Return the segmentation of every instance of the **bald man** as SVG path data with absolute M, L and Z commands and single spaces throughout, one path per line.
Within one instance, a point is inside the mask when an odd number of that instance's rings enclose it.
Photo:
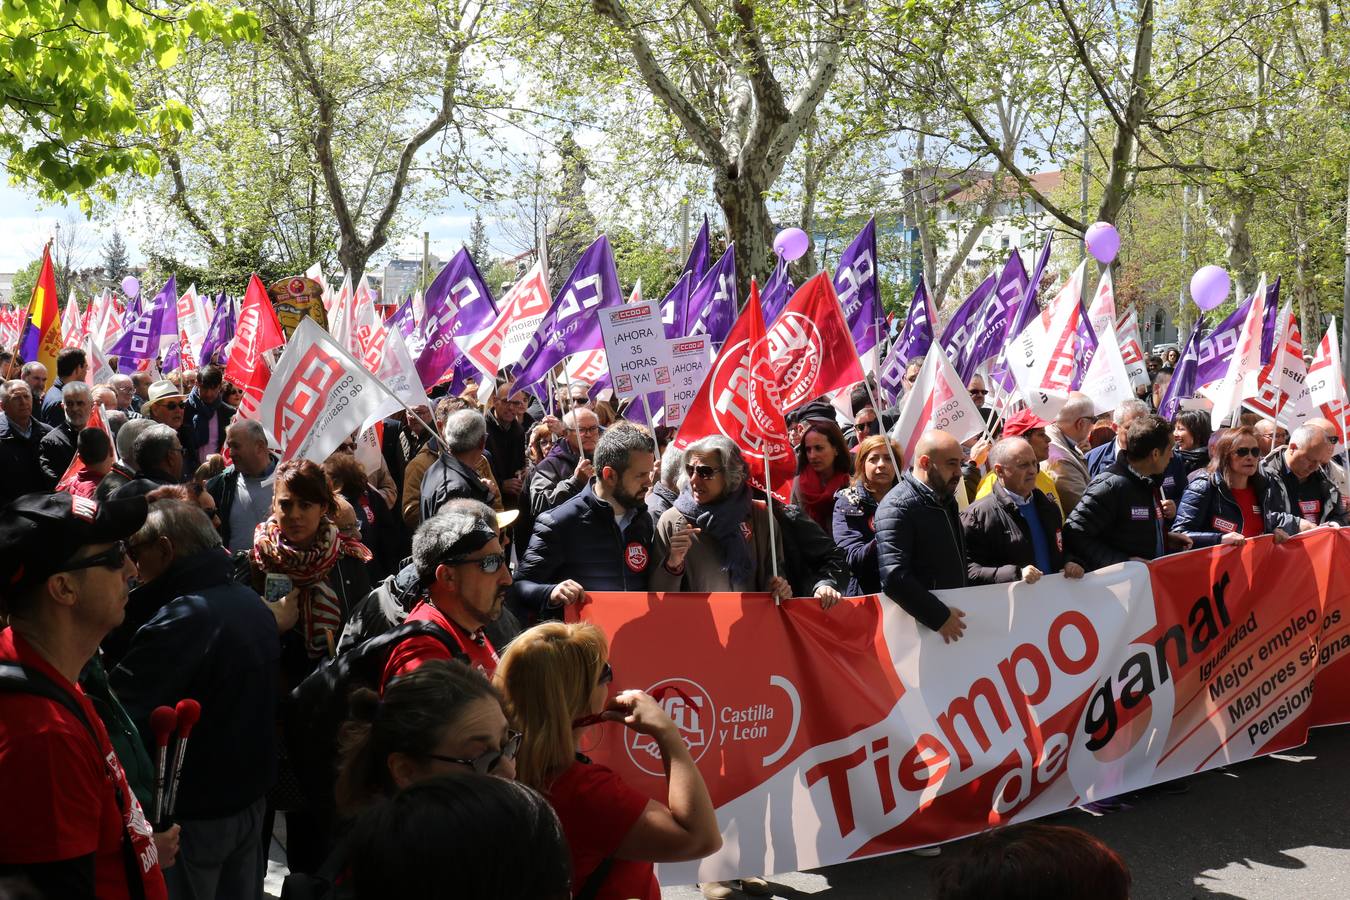
M 1341 442 L 1340 430 L 1331 420 L 1324 418 L 1309 419 L 1306 423 L 1321 429 L 1326 435 L 1328 440 L 1333 446 L 1333 458 L 1324 469 L 1340 494 L 1343 509 L 1350 505 L 1350 474 L 1343 465 L 1346 448 Z
M 1350 523 L 1340 492 L 1327 474 L 1326 469 L 1337 447 L 1329 439 L 1328 430 L 1309 422 L 1300 426 L 1291 434 L 1288 446 L 1265 460 L 1261 467 L 1266 480 L 1266 511 L 1275 526 L 1292 535 L 1322 525 L 1342 526 Z
M 942 602 L 932 592 L 936 590 L 964 587 L 967 582 L 965 551 L 955 492 L 962 481 L 963 451 L 958 441 L 949 433 L 934 430 L 922 435 L 915 449 L 912 467 L 883 499 L 874 517 L 880 574 L 884 593 L 929 629 L 939 632 L 947 644 L 960 638 L 965 628 L 963 612 Z

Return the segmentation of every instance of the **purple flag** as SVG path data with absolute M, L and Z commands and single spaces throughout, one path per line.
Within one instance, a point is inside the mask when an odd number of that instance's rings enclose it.
M 119 370 L 128 371 L 142 360 L 153 359 L 160 355 L 160 348 L 163 338 L 178 339 L 176 279 L 172 274 L 164 286 L 132 324 L 130 328 L 110 347 L 107 355 L 119 357 Z
M 1083 308 L 1080 299 L 1079 310 L 1079 318 L 1075 333 L 1076 345 L 1074 356 L 1074 372 L 1071 379 L 1071 389 L 1075 390 L 1079 389 L 1098 346 L 1098 338 L 1088 318 L 1087 311 Z
M 762 310 L 766 326 L 771 326 L 788 303 L 795 289 L 788 274 L 787 263 L 780 257 L 772 273 L 761 294 Z
M 697 279 L 690 272 L 685 271 L 661 303 L 662 318 L 667 339 L 673 339 L 685 336 L 689 325 L 688 310 L 690 295 Z
M 992 274 L 984 280 L 958 308 L 946 325 L 938 341 L 950 359 L 962 359 L 976 335 L 980 319 L 980 313 L 986 302 L 992 295 L 997 284 L 997 276 Z
M 876 244 L 875 219 L 871 218 L 841 256 L 835 270 L 834 285 L 858 353 L 862 355 L 877 345 L 881 337 L 881 308 L 876 273 Z M 927 326 L 930 334 L 932 329 L 931 321 Z
M 1174 418 L 1178 410 L 1181 399 L 1194 396 L 1197 385 L 1197 373 L 1204 321 L 1202 315 L 1196 323 L 1175 368 L 1171 379 L 1159 404 L 1159 415 L 1169 421 Z
M 491 294 L 467 250 L 461 247 L 428 287 L 425 293 L 425 313 L 420 329 L 425 339 L 415 357 L 418 376 L 427 389 L 442 380 L 460 352 L 454 339 L 462 334 L 473 334 L 489 326 L 495 319 L 497 310 Z
M 1269 364 L 1272 353 L 1278 315 L 1280 280 L 1278 275 L 1274 284 L 1269 286 L 1266 291 L 1262 332 L 1261 353 L 1261 359 L 1262 365 Z
M 233 337 L 236 325 L 234 302 L 222 292 L 218 299 L 202 345 L 201 360 L 203 364 L 210 362 L 223 365 L 226 346 Z
M 606 236 L 601 235 L 587 249 L 564 283 L 558 297 L 545 316 L 537 332 L 523 352 L 521 366 L 516 375 L 516 381 L 530 384 L 543 379 L 555 365 L 574 353 L 602 348 L 599 318 L 594 311 L 624 304 L 625 298 L 621 293 L 611 249 Z
M 979 366 L 998 355 L 1007 341 L 1013 314 L 1026 291 L 1028 279 L 1018 251 L 1013 249 L 999 277 L 994 290 L 980 312 L 971 342 L 967 346 L 967 352 L 953 358 L 954 365 L 964 382 L 969 383 Z
M 1195 381 L 1197 387 L 1221 380 L 1224 376 L 1242 327 L 1255 296 L 1254 293 L 1198 342 Z
M 1037 297 L 1040 280 L 1049 261 L 1053 237 L 1048 235 L 1028 283 L 1008 334 L 1008 339 L 1018 337 L 1040 311 Z
M 688 335 L 707 334 L 714 348 L 720 348 L 730 331 L 739 312 L 737 295 L 734 245 L 730 245 L 724 254 L 691 292 L 687 309 Z
M 904 326 L 892 345 L 879 375 L 878 383 L 886 403 L 893 405 L 898 402 L 903 393 L 902 378 L 908 363 L 925 355 L 929 350 L 934 340 L 933 324 L 935 319 L 935 311 L 924 282 L 920 281 L 916 289 Z
M 690 276 L 693 283 L 703 278 L 706 273 L 710 256 L 710 229 L 706 213 L 699 231 L 692 246 L 684 267 L 683 274 Z

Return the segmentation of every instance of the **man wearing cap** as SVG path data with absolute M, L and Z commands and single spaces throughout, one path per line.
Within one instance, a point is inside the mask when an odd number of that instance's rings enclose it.
M 45 479 L 44 489 L 52 490 L 65 473 L 76 453 L 78 432 L 86 426 L 92 410 L 92 394 L 89 386 L 83 382 L 71 381 L 63 387 L 61 404 L 59 408 L 63 410 L 63 419 L 45 435 L 39 444 L 39 461 Z
M 40 463 L 40 442 L 51 428 L 33 416 L 33 395 L 27 383 L 18 378 L 0 383 L 0 440 L 0 507 L 22 494 L 46 489 L 48 483 Z
M 41 410 L 39 416 L 45 423 L 53 427 L 59 426 L 63 418 L 62 405 L 62 390 L 67 383 L 82 382 L 86 379 L 88 368 L 85 351 L 77 347 L 68 347 L 61 350 L 56 357 L 56 380 L 43 397 Z
M 409 614 L 406 621 L 430 621 L 450 635 L 458 650 L 453 654 L 441 639 L 424 635 L 407 638 L 392 649 L 383 673 L 381 688 L 392 678 L 414 670 L 427 660 L 458 658 L 490 677 L 495 671 L 499 657 L 483 629 L 501 616 L 504 600 L 512 580 L 498 535 L 495 513 L 487 504 L 459 499 L 420 525 L 413 538 L 413 558 L 424 593 L 422 599 Z
M 1002 433 L 1003 437 L 1022 437 L 1030 444 L 1039 466 L 1049 457 L 1050 439 L 1047 433 L 1047 427 L 1050 423 L 1036 415 L 1026 408 L 1008 418 L 1003 427 Z M 1034 485 L 1035 489 L 1040 490 L 1060 508 L 1062 517 L 1064 508 L 1054 480 L 1045 470 L 1039 470 Z M 976 501 L 992 493 L 996 478 L 995 473 L 991 470 L 979 483 L 976 493 Z
M 178 433 L 183 450 L 182 471 L 178 481 L 186 480 L 195 470 L 197 465 L 197 446 L 190 428 L 184 428 L 187 407 L 186 398 L 178 387 L 168 379 L 152 383 L 149 390 L 149 397 L 142 408 L 142 414 L 155 421 L 167 425 Z
M 93 658 L 103 637 L 123 620 L 132 568 L 124 542 L 145 522 L 147 508 L 144 498 L 103 503 L 65 493 L 25 495 L 0 511 L 0 582 L 9 626 L 0 632 L 0 787 L 7 815 L 0 816 L 0 875 L 24 876 L 45 897 L 167 898 L 157 843 L 140 805 L 130 787 L 94 705 L 77 684 L 82 669 Z M 175 831 L 164 851 L 177 852 Z

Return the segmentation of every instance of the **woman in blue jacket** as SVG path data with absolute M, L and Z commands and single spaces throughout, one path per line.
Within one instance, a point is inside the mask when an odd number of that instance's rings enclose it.
M 862 440 L 857 449 L 854 476 L 849 486 L 837 492 L 833 514 L 832 527 L 835 542 L 846 554 L 851 575 L 847 590 L 848 596 L 859 596 L 881 592 L 881 586 L 874 526 L 874 516 L 881 500 L 897 482 L 898 477 L 887 449 L 887 437 L 875 435 Z M 890 441 L 897 462 L 901 461 L 902 450 L 898 444 Z
M 1248 538 L 1271 532 L 1278 543 L 1288 538 L 1286 532 L 1271 526 L 1272 518 L 1265 513 L 1265 482 L 1259 468 L 1260 452 L 1255 430 L 1248 425 L 1224 432 L 1216 443 L 1208 472 L 1196 476 L 1189 481 L 1180 502 L 1171 530 L 1189 535 L 1195 547 L 1242 543 Z

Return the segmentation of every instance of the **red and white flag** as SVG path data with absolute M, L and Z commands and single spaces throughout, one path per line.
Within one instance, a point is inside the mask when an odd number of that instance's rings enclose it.
M 1100 414 L 1113 411 L 1124 401 L 1134 396 L 1132 382 L 1124 362 L 1112 320 L 1108 317 L 1097 332 L 1098 346 L 1089 364 L 1079 390 L 1094 401 L 1095 413 Z
M 331 304 L 327 309 L 330 333 L 345 347 L 350 330 L 350 322 L 352 299 L 354 291 L 350 273 L 347 273 L 338 292 L 331 297 Z
M 205 339 L 210 320 L 207 315 L 205 305 L 198 293 L 194 283 L 188 289 L 177 301 L 177 317 L 180 341 L 180 352 L 183 366 L 192 367 L 200 364 L 199 355 Z
M 755 487 L 769 492 L 782 503 L 788 502 L 796 466 L 795 455 L 788 441 L 779 386 L 779 373 L 771 363 L 757 284 L 752 280 L 749 300 L 737 319 L 703 383 L 686 413 L 674 443 L 679 450 L 710 434 L 721 434 L 736 443 L 745 458 L 748 478 Z
M 573 354 L 564 361 L 564 370 L 566 382 L 570 383 L 578 381 L 583 382 L 589 386 L 593 386 L 609 373 L 606 350 L 600 349 Z
M 536 264 L 527 275 L 514 285 L 499 304 L 499 313 L 490 327 L 472 334 L 456 337 L 455 342 L 474 365 L 488 378 L 495 378 L 498 372 L 519 362 L 522 353 L 552 305 L 552 300 L 541 262 Z
M 1132 308 L 1117 321 L 1115 330 L 1123 361 L 1132 383 L 1136 387 L 1144 386 L 1150 383 L 1144 358 L 1136 311 Z
M 333 296 L 330 288 L 323 274 L 321 264 L 317 261 L 306 270 L 305 276 L 319 284 L 321 288 L 321 299 L 326 313 L 330 309 L 333 301 Z
M 70 463 L 55 487 L 55 491 L 66 491 L 76 482 L 79 474 L 87 468 L 77 452 L 72 458 Z M 116 449 L 116 444 L 110 429 L 103 416 L 101 404 L 95 403 L 85 427 L 90 428 L 99 428 L 107 434 L 112 444 L 113 459 L 117 460 Z
M 1308 371 L 1307 382 L 1310 402 L 1316 405 L 1324 417 L 1335 423 L 1340 433 L 1340 442 L 1343 447 L 1350 438 L 1350 400 L 1348 400 L 1335 321 L 1334 318 L 1321 341 Z
M 80 326 L 81 318 L 74 290 L 72 289 L 69 294 L 67 303 L 64 309 L 61 321 L 61 333 L 63 340 L 63 346 L 66 348 L 79 346 L 83 336 Z
M 1261 368 L 1260 352 L 1266 288 L 1264 275 L 1241 327 L 1235 347 L 1224 376 L 1218 384 L 1201 389 L 1200 393 L 1210 398 L 1214 404 L 1211 414 L 1212 425 L 1217 431 L 1235 413 L 1239 411 L 1242 399 L 1249 393 L 1254 393 L 1254 381 Z M 1253 388 L 1252 392 L 1247 390 L 1249 381 Z
M 968 390 L 943 350 L 935 343 L 930 349 L 912 388 L 906 392 L 899 418 L 890 433 L 890 437 L 899 443 L 904 450 L 901 464 L 913 458 L 915 448 L 922 434 L 931 430 L 942 430 L 962 442 L 983 432 L 985 422 L 971 399 Z
M 245 418 L 256 418 L 257 407 L 268 384 L 269 369 L 264 354 L 285 344 L 285 337 L 264 285 L 256 273 L 251 276 L 236 327 L 235 335 L 226 364 L 225 378 L 243 391 L 239 414 Z
M 831 279 L 826 272 L 820 272 L 797 290 L 767 333 L 768 360 L 775 374 L 781 412 L 789 412 L 820 396 L 861 382 L 864 377 L 856 349 Z
M 1307 369 L 1304 361 L 1301 334 L 1291 303 L 1287 302 L 1280 312 L 1270 360 L 1257 375 L 1254 390 L 1249 390 L 1245 405 L 1265 417 L 1281 424 L 1292 431 L 1315 414 L 1307 382 Z
M 1088 318 L 1094 332 L 1099 338 L 1105 327 L 1114 326 L 1116 318 L 1112 276 L 1109 267 L 1101 274 L 1096 292 L 1088 308 Z
M 1029 408 L 1041 418 L 1053 420 L 1069 397 L 1076 362 L 1078 318 L 1082 315 L 1081 292 L 1086 263 L 1085 259 L 1039 317 L 1034 319 L 1006 348 L 1007 363 Z
M 257 410 L 259 420 L 281 449 L 281 461 L 302 457 L 321 463 L 346 439 L 366 423 L 383 418 L 403 408 L 401 401 L 383 389 L 376 377 L 337 343 L 335 339 L 309 317 L 303 317 L 272 373 Z

